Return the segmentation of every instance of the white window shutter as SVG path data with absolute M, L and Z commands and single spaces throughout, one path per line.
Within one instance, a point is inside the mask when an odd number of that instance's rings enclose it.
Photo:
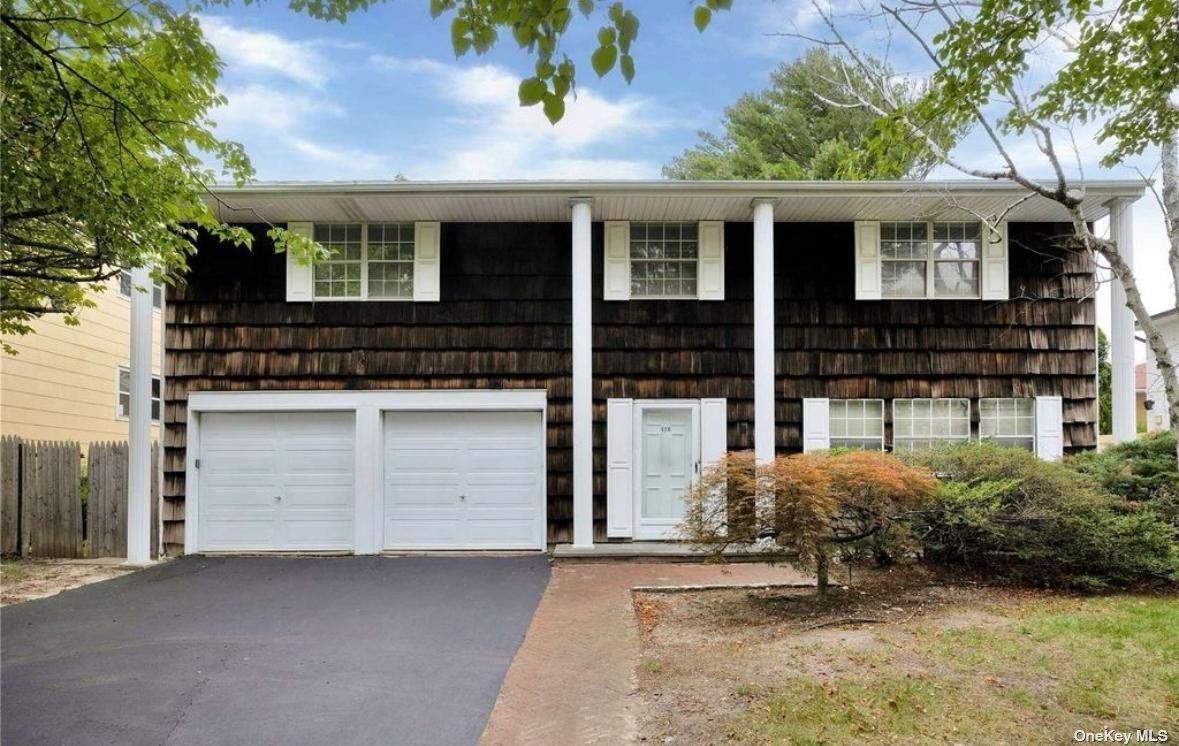
M 415 227 L 413 296 L 414 302 L 435 302 L 440 300 L 440 222 L 416 222 Z
M 984 240 L 982 250 L 981 295 L 983 300 L 1005 300 L 1009 298 L 1008 241 L 1008 225 L 1004 220 L 992 229 L 989 225 L 984 225 Z
M 804 398 L 803 403 L 803 414 L 802 435 L 804 452 L 829 449 L 830 445 L 829 426 L 829 398 Z
M 604 260 L 603 283 L 605 300 L 630 300 L 629 222 L 623 221 L 606 221 L 604 227 Z
M 629 538 L 633 536 L 633 517 L 634 513 L 633 490 L 633 399 L 607 399 L 607 537 Z
M 313 300 L 314 267 L 311 263 L 304 264 L 299 262 L 293 255 L 291 251 L 286 251 L 286 301 L 291 302 L 307 302 Z M 301 236 L 312 238 L 314 234 L 312 222 L 292 222 L 287 224 L 287 230 Z
M 856 221 L 855 226 L 855 296 L 857 300 L 878 300 L 882 298 L 881 275 L 880 226 L 878 221 Z
M 697 273 L 698 291 L 698 299 L 704 301 L 717 301 L 724 300 L 725 268 L 724 223 L 720 221 L 701 221 L 698 227 L 698 269 Z
M 1063 456 L 1063 409 L 1062 396 L 1043 396 L 1036 397 L 1035 412 L 1035 430 L 1036 434 L 1035 443 L 1036 453 L 1039 458 L 1051 461 L 1059 461 Z
M 701 422 L 701 471 L 723 457 L 727 450 L 727 400 L 723 398 L 709 398 L 700 400 Z

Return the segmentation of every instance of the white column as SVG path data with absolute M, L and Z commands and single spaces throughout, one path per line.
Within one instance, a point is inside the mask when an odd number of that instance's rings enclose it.
M 143 564 L 150 562 L 151 492 L 151 430 L 152 336 L 153 281 L 147 268 L 131 269 L 130 376 L 129 441 L 128 456 L 127 563 Z
M 773 460 L 775 451 L 774 276 L 774 201 L 759 199 L 753 201 L 754 258 L 754 434 L 756 459 L 760 463 L 767 463 Z
M 1110 358 L 1112 370 L 1111 390 L 1112 396 L 1112 434 L 1115 442 L 1125 442 L 1136 438 L 1135 388 L 1134 375 L 1135 347 L 1134 336 L 1135 326 L 1133 313 L 1126 305 L 1125 287 L 1115 278 L 1112 284 L 1110 330 Z M 1133 267 L 1132 201 L 1127 200 L 1114 200 L 1109 203 L 1110 237 L 1129 266 Z
M 572 203 L 572 362 L 573 430 L 573 546 L 581 548 L 593 547 L 592 361 L 592 285 L 591 232 L 592 216 L 591 199 L 577 197 Z

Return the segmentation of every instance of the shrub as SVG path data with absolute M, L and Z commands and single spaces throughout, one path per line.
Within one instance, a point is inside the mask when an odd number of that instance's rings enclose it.
M 731 453 L 705 471 L 689 495 L 683 528 L 684 536 L 697 545 L 719 553 L 732 544 L 758 544 L 768 552 L 782 553 L 788 549 L 796 553 L 793 563 L 817 574 L 820 592 L 826 591 L 829 560 L 833 546 L 867 542 L 897 541 L 906 526 L 897 519 L 932 495 L 936 484 L 928 470 L 908 464 L 894 456 L 878 452 L 846 451 L 778 457 L 771 465 L 758 468 L 751 452 Z
M 1169 497 L 1173 502 L 1175 493 L 1179 491 L 1179 463 L 1176 456 L 1176 439 L 1170 430 L 1146 436 L 1099 451 L 1087 452 L 1068 461 L 1078 471 L 1091 477 L 1106 490 L 1128 500 L 1147 501 Z
M 1122 586 L 1149 579 L 1174 578 L 1179 574 L 1179 552 L 1176 548 L 1174 529 L 1149 508 L 1130 504 L 1103 491 L 1094 480 L 1064 464 L 1041 461 L 1029 452 L 990 444 L 965 444 L 913 456 L 913 461 L 932 469 L 942 479 L 930 508 L 916 513 L 910 527 L 921 540 L 926 558 L 986 569 L 999 577 L 1082 588 Z

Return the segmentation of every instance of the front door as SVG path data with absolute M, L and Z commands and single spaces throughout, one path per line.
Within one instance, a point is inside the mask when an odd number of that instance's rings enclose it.
M 663 409 L 645 408 L 641 410 L 639 423 L 641 456 L 635 538 L 640 539 L 676 539 L 679 533 L 677 528 L 684 515 L 684 499 L 695 477 L 697 458 L 697 444 L 694 409 L 689 407 Z

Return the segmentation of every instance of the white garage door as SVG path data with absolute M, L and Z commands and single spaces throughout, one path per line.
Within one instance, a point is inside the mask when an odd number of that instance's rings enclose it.
M 544 549 L 543 421 L 539 412 L 420 412 L 416 413 L 387 413 L 385 421 L 385 516 L 384 543 L 386 549 Z
M 201 417 L 199 467 L 199 545 L 205 551 L 338 550 L 354 548 L 354 418 L 352 413 L 312 412 L 304 413 L 206 413 Z

